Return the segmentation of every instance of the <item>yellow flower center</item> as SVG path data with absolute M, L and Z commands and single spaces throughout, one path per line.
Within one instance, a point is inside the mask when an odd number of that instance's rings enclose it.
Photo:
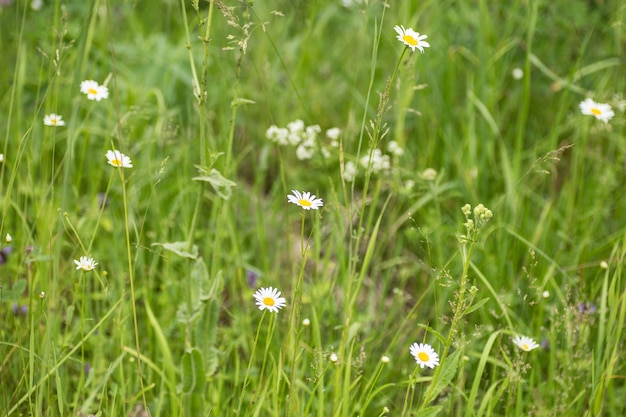
M 111 162 L 111 164 L 117 167 L 123 166 L 122 165 L 122 161 L 117 159 L 113 159 Z
M 592 108 L 591 110 L 591 114 L 592 113 L 597 116 L 597 115 L 601 115 L 602 113 L 599 109 L 595 108 Z
M 427 353 L 425 352 L 419 352 L 418 355 L 417 355 L 420 360 L 424 362 L 428 362 L 429 361 L 429 357 Z
M 528 351 L 529 349 L 529 345 L 525 343 L 522 344 L 522 349 Z
M 53 125 L 57 125 L 57 121 L 58 122 L 56 118 L 52 118 L 51 117 L 50 122 Z
M 404 35 L 402 38 L 404 41 L 412 46 L 416 46 L 418 43 L 418 41 L 413 37 L 408 35 Z
M 98 91 L 94 88 L 90 88 L 89 90 L 88 88 L 88 93 L 93 95 L 97 95 Z
M 275 302 L 275 300 L 273 298 L 269 297 L 265 297 L 263 300 L 264 305 L 269 306 L 274 306 Z
M 312 205 L 310 201 L 302 199 L 300 199 L 299 202 L 300 205 L 303 206 L 308 207 Z

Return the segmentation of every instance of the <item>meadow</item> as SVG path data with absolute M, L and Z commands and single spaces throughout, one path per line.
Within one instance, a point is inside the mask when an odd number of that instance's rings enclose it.
M 0 154 L 0 416 L 315 416 L 319 417 L 412 416 L 626 416 L 625 317 L 626 185 L 626 4 L 621 0 L 421 0 L 256 0 L 89 0 L 0 1 Z

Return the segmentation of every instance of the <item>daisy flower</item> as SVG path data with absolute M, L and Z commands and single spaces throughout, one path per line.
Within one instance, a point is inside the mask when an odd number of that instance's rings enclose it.
M 512 340 L 514 344 L 524 351 L 530 351 L 534 349 L 539 347 L 539 345 L 531 338 L 524 336 L 516 335 Z
M 434 350 L 429 344 L 423 344 L 413 343 L 410 347 L 410 352 L 414 357 L 416 361 L 420 366 L 420 368 L 428 367 L 432 369 L 439 364 L 439 359 L 438 355 Z
M 421 35 L 410 28 L 406 29 L 402 26 L 395 25 L 394 29 L 398 34 L 397 39 L 402 42 L 411 49 L 412 53 L 415 49 L 419 49 L 422 54 L 425 48 L 430 47 L 429 42 L 423 41 L 428 37 L 425 35 Z
M 81 256 L 79 260 L 74 260 L 74 262 L 77 266 L 76 268 L 77 270 L 81 270 L 81 269 L 86 272 L 93 270 L 98 265 L 93 258 L 92 258 L 85 256 Z
M 108 150 L 106 154 L 107 159 L 109 164 L 115 167 L 127 168 L 131 168 L 133 167 L 131 159 L 127 156 L 117 150 Z
M 591 98 L 587 98 L 579 104 L 580 111 L 584 115 L 590 115 L 606 123 L 615 115 L 609 104 L 599 103 L 594 102 Z
M 86 80 L 81 82 L 80 89 L 82 93 L 86 94 L 89 100 L 94 100 L 99 101 L 103 99 L 107 99 L 109 92 L 107 87 L 103 85 L 99 85 L 96 81 L 90 80 Z
M 255 292 L 253 296 L 256 300 L 256 303 L 260 310 L 262 311 L 266 309 L 272 312 L 277 313 L 282 308 L 286 306 L 286 299 L 280 296 L 281 292 L 271 287 L 266 288 L 261 288 Z
M 300 193 L 300 191 L 292 190 L 293 195 L 288 195 L 288 202 L 298 205 L 305 210 L 309 210 L 311 209 L 316 210 L 323 206 L 323 202 L 321 198 L 317 198 L 309 192 L 304 192 Z
M 45 115 L 44 118 L 44 125 L 51 126 L 64 126 L 65 122 L 62 120 L 62 116 L 52 113 L 53 114 Z

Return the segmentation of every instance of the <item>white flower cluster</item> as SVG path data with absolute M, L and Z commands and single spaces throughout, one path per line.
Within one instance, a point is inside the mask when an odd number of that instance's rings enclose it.
M 387 172 L 391 166 L 390 159 L 389 155 L 384 155 L 380 149 L 376 148 L 370 154 L 365 156 L 360 159 L 360 164 L 364 169 L 370 167 L 372 173 L 376 174 L 382 172 Z
M 391 156 L 383 153 L 380 149 L 376 148 L 366 155 L 359 159 L 359 166 L 365 170 L 370 169 L 372 174 L 387 173 L 391 168 Z M 351 161 L 347 161 L 344 167 L 343 177 L 346 182 L 353 182 L 358 173 L 358 165 Z M 404 152 L 397 142 L 391 141 L 387 146 L 387 150 L 392 156 L 397 157 L 401 156 Z
M 311 159 L 314 155 L 317 147 L 327 159 L 330 155 L 330 151 L 325 147 L 318 144 L 318 136 L 321 132 L 321 127 L 317 125 L 306 126 L 302 120 L 298 119 L 289 123 L 284 127 L 279 127 L 275 125 L 270 126 L 266 132 L 266 138 L 282 146 L 296 146 L 296 155 L 299 160 L 304 160 Z M 338 139 L 341 133 L 340 129 L 335 127 L 326 131 L 326 137 L 331 140 L 331 146 L 338 147 Z

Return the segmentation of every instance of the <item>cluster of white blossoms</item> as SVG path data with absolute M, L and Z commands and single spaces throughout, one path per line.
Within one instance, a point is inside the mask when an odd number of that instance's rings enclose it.
M 284 127 L 279 127 L 275 125 L 270 126 L 266 132 L 266 138 L 275 143 L 282 146 L 292 146 L 296 147 L 296 155 L 299 160 L 307 160 L 312 158 L 318 149 L 326 159 L 331 155 L 329 148 L 318 142 L 318 137 L 322 130 L 319 125 L 314 125 L 306 126 L 302 120 L 298 119 L 289 123 Z M 331 147 L 338 147 L 338 140 L 342 130 L 335 127 L 326 131 L 325 135 L 330 141 Z
M 387 150 L 388 154 L 384 154 L 380 149 L 376 148 L 366 155 L 360 158 L 357 165 L 354 161 L 349 161 L 345 163 L 343 174 L 343 179 L 348 182 L 353 182 L 361 169 L 365 171 L 369 169 L 372 174 L 387 174 L 391 168 L 392 157 L 400 157 L 405 152 L 396 141 L 392 141 L 387 144 Z

